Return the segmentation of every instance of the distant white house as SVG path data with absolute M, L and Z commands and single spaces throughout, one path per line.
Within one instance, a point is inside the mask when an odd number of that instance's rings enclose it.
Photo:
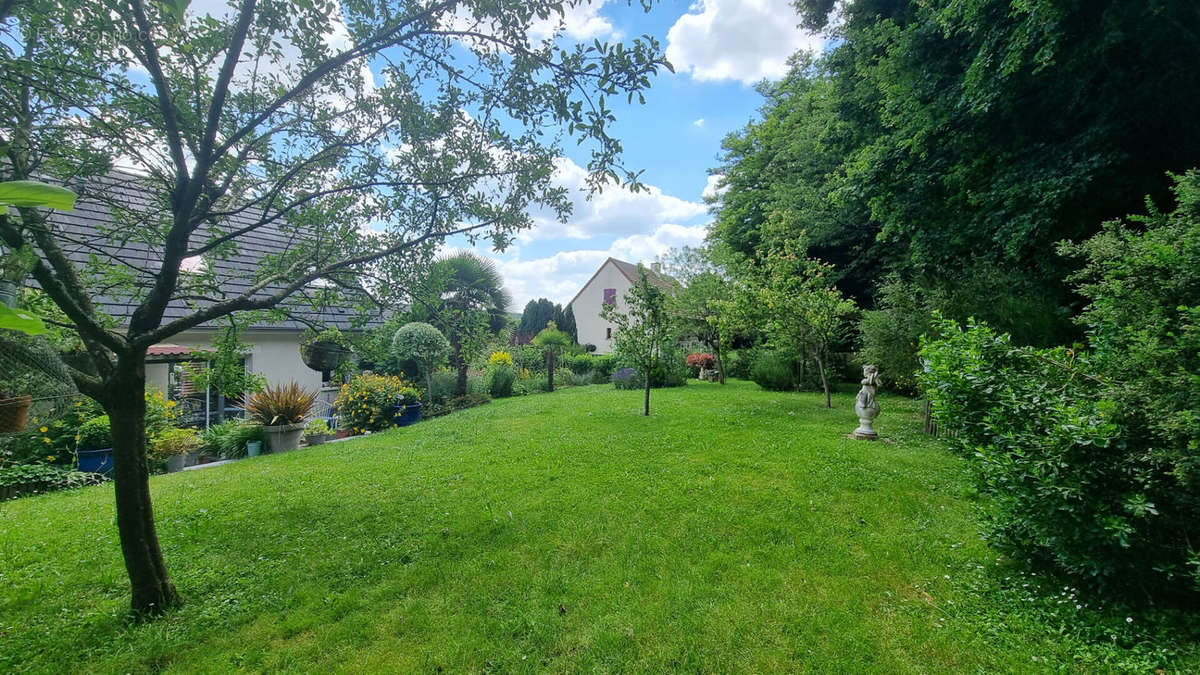
M 575 318 L 579 343 L 596 345 L 596 353 L 605 354 L 612 352 L 612 335 L 616 326 L 600 317 L 601 308 L 607 304 L 615 304 L 620 312 L 625 309 L 625 295 L 639 277 L 638 265 L 609 257 L 570 302 Z M 655 269 L 646 268 L 649 280 L 665 291 L 671 291 L 671 281 Z

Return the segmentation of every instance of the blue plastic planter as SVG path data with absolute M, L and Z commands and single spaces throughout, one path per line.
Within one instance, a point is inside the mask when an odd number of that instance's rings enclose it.
M 405 406 L 396 406 L 395 410 L 397 426 L 409 426 L 419 421 L 421 412 L 422 404 L 419 402 Z
M 78 471 L 84 472 L 108 474 L 112 472 L 113 466 L 113 459 L 112 448 L 87 451 L 79 451 L 77 454 Z

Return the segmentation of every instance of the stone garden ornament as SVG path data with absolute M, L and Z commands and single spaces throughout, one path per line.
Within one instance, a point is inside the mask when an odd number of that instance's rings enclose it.
M 873 440 L 878 438 L 877 432 L 872 427 L 873 420 L 878 416 L 880 409 L 879 403 L 876 399 L 876 389 L 880 384 L 877 365 L 866 365 L 863 370 L 862 387 L 856 398 L 855 411 L 859 419 L 859 425 L 851 435 L 851 438 Z

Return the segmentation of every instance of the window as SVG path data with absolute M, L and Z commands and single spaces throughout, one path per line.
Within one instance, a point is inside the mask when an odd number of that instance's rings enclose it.
M 612 328 L 607 326 L 606 331 L 606 339 L 611 339 L 612 335 Z
M 616 294 L 616 288 L 607 288 L 603 290 L 604 295 L 604 299 L 603 301 L 605 305 L 611 305 L 615 304 Z

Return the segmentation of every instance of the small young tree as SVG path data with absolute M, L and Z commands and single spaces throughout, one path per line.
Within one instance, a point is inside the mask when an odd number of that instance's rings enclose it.
M 401 359 L 409 359 L 417 363 L 425 380 L 427 396 L 431 390 L 431 372 L 450 353 L 451 347 L 445 336 L 435 327 L 427 323 L 409 322 L 396 331 L 392 344 L 397 356 Z
M 566 333 L 558 329 L 554 321 L 550 321 L 545 328 L 534 337 L 533 344 L 544 351 L 548 370 L 548 388 L 551 393 L 554 389 L 554 374 L 557 357 L 565 348 L 574 343 L 571 337 Z
M 644 267 L 638 264 L 639 277 L 624 297 L 625 311 L 618 310 L 616 303 L 602 307 L 601 317 L 617 326 L 613 334 L 614 351 L 622 358 L 636 366 L 644 378 L 644 416 L 650 416 L 650 383 L 652 371 L 658 364 L 669 337 L 666 293 L 650 280 Z
M 827 367 L 831 347 L 843 337 L 849 325 L 848 320 L 856 307 L 837 290 L 830 279 L 830 265 L 804 255 L 803 243 L 779 238 L 770 252 L 764 256 L 761 265 L 746 276 L 752 292 L 746 297 L 753 302 L 769 340 L 775 347 L 815 362 L 821 378 L 826 407 L 831 407 L 831 395 Z

